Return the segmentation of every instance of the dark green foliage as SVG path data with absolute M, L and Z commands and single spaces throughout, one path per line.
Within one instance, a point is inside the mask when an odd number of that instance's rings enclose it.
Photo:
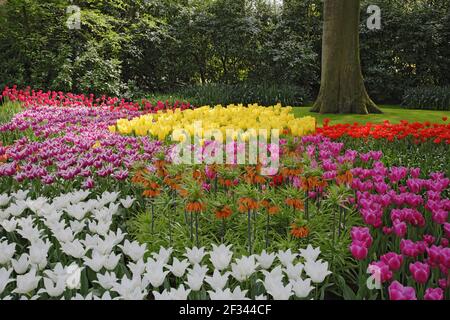
M 179 94 L 192 104 L 196 106 L 209 105 L 216 105 L 220 104 L 224 105 L 240 103 L 247 104 L 256 103 L 267 106 L 282 103 L 283 105 L 298 106 L 303 105 L 309 94 L 304 89 L 289 85 L 252 84 L 244 83 L 237 85 L 227 85 L 223 84 L 198 86 L 187 88 L 180 91 Z
M 427 87 L 411 88 L 406 90 L 404 95 L 402 104 L 407 108 L 412 109 L 442 110 L 446 111 L 450 111 L 450 85 L 445 87 Z
M 261 87 L 300 88 L 295 95 L 304 98 L 306 90 L 314 100 L 319 88 L 322 27 L 322 0 L 284 0 L 284 5 L 276 7 L 270 0 L 100 0 L 9 0 L 0 5 L 0 87 L 14 84 L 36 88 L 123 96 L 127 98 L 136 98 L 152 92 L 200 91 L 197 86 L 215 83 L 230 86 L 242 84 L 249 88 L 262 83 Z M 421 86 L 444 86 L 450 83 L 450 66 L 447 61 L 450 54 L 450 0 L 361 0 L 361 54 L 364 74 L 369 94 L 378 103 L 399 103 L 406 89 Z M 365 26 L 368 16 L 366 9 L 369 4 L 378 4 L 382 11 L 382 30 L 371 31 Z M 65 11 L 71 3 L 81 8 L 81 30 L 69 30 L 65 24 L 70 15 Z M 237 96 L 264 100 L 264 95 L 248 93 Z M 224 96 L 208 103 L 228 99 L 228 90 L 223 90 Z M 297 98 L 292 100 L 290 92 L 288 101 L 297 105 Z M 203 92 L 213 91 L 209 85 Z

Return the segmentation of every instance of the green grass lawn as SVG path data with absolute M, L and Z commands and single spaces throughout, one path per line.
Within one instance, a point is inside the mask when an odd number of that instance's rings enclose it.
M 323 115 L 316 113 L 311 113 L 310 110 L 311 106 L 293 108 L 296 117 L 313 116 L 318 120 L 319 125 L 322 125 L 323 120 L 327 118 L 331 120 L 331 124 L 346 123 L 352 123 L 356 122 L 361 123 L 368 123 L 366 122 L 379 123 L 388 120 L 393 123 L 398 123 L 402 120 L 406 120 L 412 122 L 423 122 L 428 121 L 434 123 L 443 123 L 442 117 L 449 117 L 448 123 L 450 123 L 450 111 L 437 111 L 404 109 L 399 106 L 383 105 L 381 108 L 384 113 L 383 114 L 369 115 L 349 115 L 331 114 Z

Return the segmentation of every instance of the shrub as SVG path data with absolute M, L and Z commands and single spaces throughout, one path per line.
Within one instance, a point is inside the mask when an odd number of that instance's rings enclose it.
M 409 109 L 418 109 L 439 110 L 443 110 L 450 111 L 450 86 L 442 87 L 428 87 L 410 88 L 406 90 L 403 99 L 403 106 Z
M 210 84 L 202 86 L 197 86 L 185 88 L 180 90 L 179 94 L 189 101 L 192 104 L 196 106 L 221 104 L 224 105 L 239 103 L 247 104 L 252 103 L 257 103 L 261 105 L 272 105 L 278 103 L 285 105 L 298 106 L 304 104 L 309 95 L 306 89 L 291 85 L 254 84 L 243 83 L 234 85 L 216 84 Z

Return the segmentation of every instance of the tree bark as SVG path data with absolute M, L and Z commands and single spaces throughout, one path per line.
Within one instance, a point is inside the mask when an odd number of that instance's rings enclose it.
M 315 112 L 326 113 L 353 113 L 357 114 L 382 113 L 381 111 L 369 97 L 365 88 L 361 69 L 359 43 L 360 0 L 324 0 L 324 21 L 322 45 L 322 65 L 321 86 L 318 97 L 311 111 Z

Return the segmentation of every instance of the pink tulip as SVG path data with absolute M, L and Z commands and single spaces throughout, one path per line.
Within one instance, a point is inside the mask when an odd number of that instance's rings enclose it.
M 389 299 L 394 301 L 405 300 L 417 300 L 416 295 L 414 288 L 410 287 L 405 287 L 397 281 L 395 281 L 389 286 L 388 291 L 389 295 Z
M 351 237 L 353 241 L 358 241 L 364 243 L 364 246 L 369 247 L 372 245 L 373 239 L 370 233 L 370 232 L 369 228 L 355 227 L 353 227 L 351 231 Z
M 412 263 L 409 265 L 409 269 L 415 281 L 420 284 L 424 284 L 428 281 L 430 274 L 430 267 L 428 264 L 419 262 L 414 262 L 416 263 Z
M 385 264 L 389 266 L 390 270 L 395 271 L 401 270 L 399 269 L 401 268 L 403 261 L 403 256 L 399 254 L 393 253 L 395 252 L 391 252 L 381 256 L 381 261 L 385 263 Z
M 372 270 L 372 274 L 374 274 L 377 276 L 381 277 L 379 278 L 382 283 L 384 283 L 392 279 L 393 275 L 393 274 L 388 265 L 381 261 L 378 262 L 370 263 L 369 270 Z
M 361 261 L 367 258 L 368 253 L 368 249 L 365 245 L 365 243 L 358 241 L 354 241 L 349 247 L 349 249 L 354 258 L 360 261 Z
M 444 293 L 442 289 L 440 288 L 428 288 L 425 293 L 424 298 L 424 300 L 444 300 Z

